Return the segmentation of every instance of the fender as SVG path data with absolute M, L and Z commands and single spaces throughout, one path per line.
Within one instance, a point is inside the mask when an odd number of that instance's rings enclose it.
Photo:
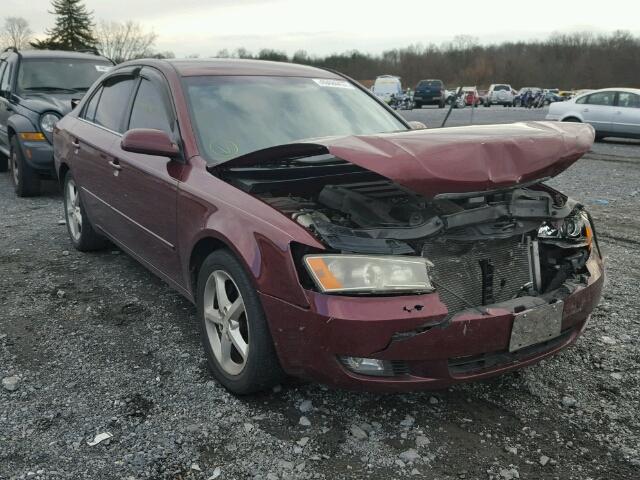
M 20 114 L 17 113 L 10 116 L 7 122 L 8 129 L 11 129 L 17 133 L 25 132 L 29 132 L 40 131 L 39 127 L 35 126 L 28 118 Z

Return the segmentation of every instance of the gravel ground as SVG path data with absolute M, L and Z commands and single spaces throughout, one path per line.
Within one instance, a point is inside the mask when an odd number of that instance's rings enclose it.
M 484 382 L 458 386 L 445 391 L 383 396 L 331 390 L 322 386 L 294 381 L 254 398 L 236 398 L 217 385 L 208 374 L 197 335 L 193 306 L 116 248 L 95 254 L 80 254 L 71 248 L 62 219 L 61 197 L 53 185 L 44 196 L 32 199 L 14 199 L 7 174 L 0 175 L 0 376 L 0 479 L 26 478 L 57 479 L 166 478 L 179 479 L 392 478 L 465 479 L 634 479 L 640 471 L 639 339 L 640 325 L 640 252 L 638 207 L 640 198 L 640 148 L 624 145 L 627 156 L 590 155 L 550 183 L 587 204 L 595 217 L 608 264 L 608 280 L 604 297 L 578 344 L 536 366 Z M 406 114 L 434 120 L 437 109 Z M 507 112 L 492 107 L 485 115 L 516 115 L 518 108 Z M 108 432 L 112 437 L 92 446 L 98 434 Z M 599 143 L 595 150 L 610 148 Z

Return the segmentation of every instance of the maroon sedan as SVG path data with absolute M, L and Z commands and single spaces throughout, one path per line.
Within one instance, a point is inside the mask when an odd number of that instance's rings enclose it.
M 63 189 L 67 225 L 73 246 L 82 251 L 100 248 L 111 240 L 197 305 L 203 347 L 215 379 L 235 393 L 247 393 L 270 387 L 288 374 L 348 388 L 389 391 L 444 387 L 456 382 L 485 378 L 539 361 L 576 341 L 602 293 L 603 265 L 591 219 L 583 206 L 542 183 L 576 162 L 593 144 L 594 130 L 586 124 L 531 123 L 424 130 L 415 129 L 351 79 L 328 71 L 292 64 L 237 60 L 175 61 L 140 60 L 122 64 L 101 78 L 72 112 L 56 124 L 54 140 L 56 166 Z

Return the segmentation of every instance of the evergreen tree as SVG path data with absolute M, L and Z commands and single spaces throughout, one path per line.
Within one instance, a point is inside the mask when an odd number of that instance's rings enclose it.
M 56 15 L 56 20 L 54 28 L 46 32 L 48 36 L 46 39 L 33 42 L 31 44 L 34 48 L 41 49 L 75 50 L 88 49 L 94 49 L 97 42 L 93 32 L 92 13 L 88 12 L 81 0 L 52 0 L 53 12 L 48 12 Z

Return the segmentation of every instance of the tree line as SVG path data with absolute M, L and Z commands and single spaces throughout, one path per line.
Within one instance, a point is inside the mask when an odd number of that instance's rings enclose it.
M 404 85 L 413 87 L 419 80 L 426 78 L 439 78 L 448 86 L 476 85 L 481 88 L 493 83 L 510 83 L 513 87 L 532 86 L 567 89 L 612 87 L 638 87 L 638 73 L 640 69 L 640 38 L 626 31 L 617 31 L 612 33 L 596 35 L 587 31 L 569 34 L 556 33 L 544 40 L 481 45 L 476 38 L 465 35 L 455 37 L 453 41 L 437 45 L 412 45 L 405 48 L 387 50 L 379 54 L 368 54 L 355 50 L 323 56 L 312 55 L 301 49 L 289 57 L 285 52 L 265 48 L 254 54 L 242 47 L 233 51 L 219 50 L 213 57 L 250 58 L 298 63 L 336 70 L 358 80 L 374 80 L 378 75 L 387 74 L 401 76 Z M 81 0 L 52 0 L 52 12 L 55 16 L 55 23 L 43 39 L 35 39 L 27 21 L 18 17 L 7 17 L 0 31 L 0 47 L 34 48 L 70 50 L 96 50 L 118 63 L 132 59 L 145 57 L 170 58 L 174 56 L 172 52 L 156 52 L 154 47 L 157 36 L 153 31 L 145 31 L 138 22 L 102 22 L 94 24 L 92 16 Z
M 378 55 L 366 54 L 356 50 L 322 57 L 310 55 L 302 49 L 289 58 L 284 52 L 268 49 L 253 54 L 241 48 L 232 52 L 221 50 L 217 56 L 224 57 L 254 58 L 281 61 L 287 61 L 336 70 L 358 80 L 371 80 L 382 74 L 400 75 L 404 86 L 414 87 L 419 80 L 429 78 L 441 79 L 448 87 L 472 85 L 482 88 L 494 83 L 508 83 L 517 88 L 525 86 L 568 89 L 616 87 L 640 87 L 640 38 L 624 30 L 611 33 L 598 35 L 588 32 L 581 32 L 569 34 L 556 33 L 543 40 L 523 42 L 507 42 L 491 45 L 481 45 L 474 37 L 458 36 L 453 41 L 438 45 L 413 45 L 405 48 L 388 50 Z

